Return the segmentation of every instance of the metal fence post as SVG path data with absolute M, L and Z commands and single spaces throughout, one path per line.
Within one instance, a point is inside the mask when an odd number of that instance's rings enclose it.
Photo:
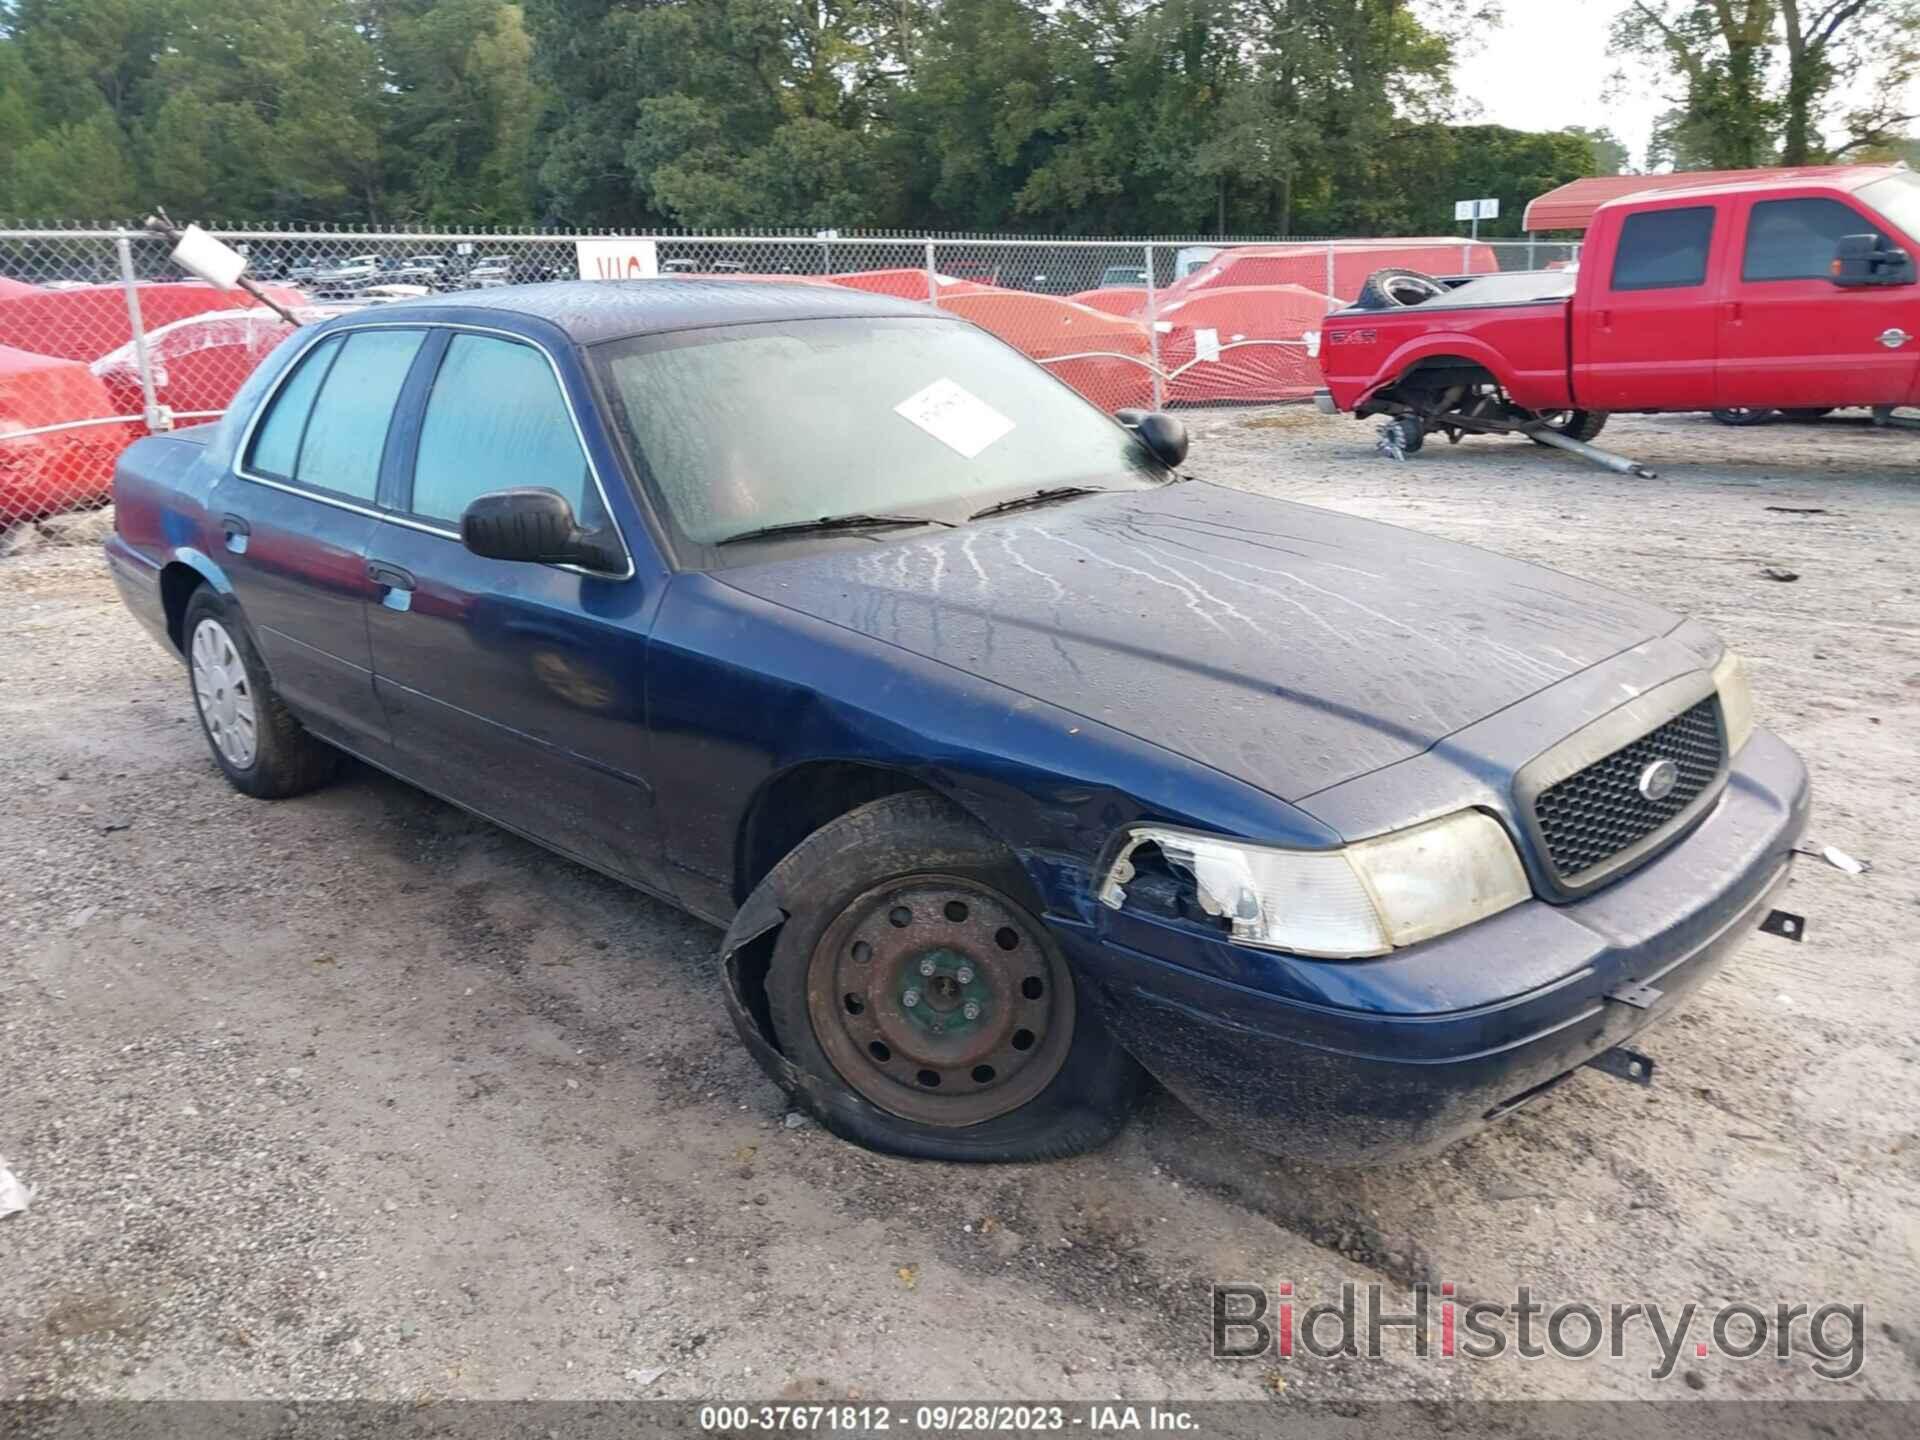
M 158 403 L 128 235 L 117 235 L 116 245 L 145 410 L 144 420 L 150 433 L 160 433 L 172 429 L 171 416 Z
M 1164 407 L 1164 379 L 1161 366 L 1160 335 L 1157 307 L 1157 283 L 1155 267 L 1155 245 L 1147 241 L 1144 245 L 1144 263 L 1146 294 L 1146 313 L 1148 318 L 1153 409 L 1158 410 Z
M 1463 245 L 1461 274 L 1472 274 L 1472 254 L 1474 247 L 1474 242 L 1470 241 Z
M 929 303 L 938 307 L 938 285 L 936 265 L 936 243 L 930 239 L 925 243 L 925 264 Z
M 1335 289 L 1336 279 L 1336 256 L 1334 244 L 1330 241 L 1327 246 L 1326 257 L 1326 279 L 1325 292 L 1329 297 L 1339 298 Z
M 1532 271 L 1538 268 L 1536 261 L 1536 241 L 1533 235 L 1529 234 L 1527 245 L 1527 270 Z

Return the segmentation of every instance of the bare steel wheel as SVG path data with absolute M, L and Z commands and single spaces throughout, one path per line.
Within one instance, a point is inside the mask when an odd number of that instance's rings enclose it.
M 823 933 L 809 965 L 806 1003 L 815 1034 L 840 1077 L 867 1099 L 894 1115 L 928 1125 L 971 1126 L 1015 1110 L 1037 1096 L 1056 1077 L 1072 1044 L 1075 993 L 1060 958 L 1033 916 L 989 888 L 954 876 L 930 875 L 889 882 L 858 896 Z
M 1103 1143 L 1119 1130 L 1146 1077 L 1105 1025 L 1098 996 L 1045 922 L 1030 878 L 1014 853 L 951 802 L 925 791 L 907 791 L 876 799 L 824 824 L 773 867 L 748 894 L 726 942 L 731 1014 L 755 1057 L 792 1098 L 843 1137 L 888 1153 L 951 1161 L 1028 1161 L 1072 1155 Z
M 192 690 L 213 745 L 235 768 L 251 769 L 258 749 L 258 712 L 245 664 L 231 635 L 218 619 L 202 618 L 193 633 L 191 645 Z

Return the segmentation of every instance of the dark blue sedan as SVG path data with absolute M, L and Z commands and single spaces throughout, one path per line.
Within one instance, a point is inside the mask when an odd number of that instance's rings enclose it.
M 220 425 L 141 440 L 121 460 L 109 560 L 130 610 L 183 659 L 214 761 L 240 791 L 276 799 L 322 784 L 345 752 L 728 929 L 715 979 L 749 1048 L 776 1079 L 841 1135 L 895 1153 L 976 1160 L 1064 1156 L 1110 1137 L 1147 1075 L 1269 1150 L 1349 1162 L 1439 1146 L 1543 1091 L 1675 1006 L 1751 932 L 1786 879 L 1809 799 L 1800 760 L 1755 721 L 1741 664 L 1700 624 L 1555 572 L 1394 528 L 1181 478 L 1185 433 L 1166 415 L 1105 416 L 997 339 L 933 310 L 841 288 L 665 281 L 504 288 L 353 313 L 300 332 L 253 375 Z

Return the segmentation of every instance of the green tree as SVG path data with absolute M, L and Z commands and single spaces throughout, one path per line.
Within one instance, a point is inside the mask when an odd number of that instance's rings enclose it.
M 170 37 L 143 92 L 148 121 L 139 130 L 154 200 L 184 214 L 285 219 L 382 219 L 379 108 L 382 78 L 360 6 L 349 0 L 181 0 L 184 22 Z
M 1767 64 L 1777 0 L 1711 0 L 1707 3 L 1636 0 L 1616 18 L 1612 40 L 1616 49 L 1665 63 L 1684 84 L 1684 98 L 1658 122 L 1649 152 L 1650 160 L 1672 162 L 1679 168 L 1747 168 L 1770 163 L 1780 116 L 1779 105 L 1767 93 Z
M 384 12 L 377 46 L 385 70 L 387 94 L 383 126 L 391 210 L 408 221 L 461 226 L 526 224 L 532 218 L 532 141 L 540 100 L 531 78 L 531 43 L 520 7 L 502 0 L 405 0 Z
M 138 206 L 137 189 L 121 135 L 104 109 L 81 121 L 62 122 L 41 130 L 0 167 L 0 214 L 30 219 L 122 222 L 133 216 Z
M 1620 141 L 1608 127 L 1567 126 L 1561 133 L 1587 141 L 1592 148 L 1593 164 L 1592 174 L 1607 175 L 1632 173 L 1628 147 Z
M 1895 141 L 1915 115 L 1905 111 L 1903 97 L 1920 67 L 1920 0 L 1634 0 L 1615 19 L 1614 49 L 1673 73 L 1681 90 L 1656 126 L 1648 159 L 1680 168 L 1740 168 L 1774 163 L 1799 164 L 1839 159 Z M 1833 113 L 1842 96 L 1865 95 L 1845 113 Z
M 659 0 L 531 0 L 526 11 L 541 80 L 553 93 L 555 117 L 539 172 L 549 210 L 575 221 L 628 224 L 661 221 L 704 228 L 745 225 L 874 226 L 899 219 L 898 185 L 888 166 L 891 103 L 908 66 L 899 46 L 914 33 L 898 9 L 842 0 Z

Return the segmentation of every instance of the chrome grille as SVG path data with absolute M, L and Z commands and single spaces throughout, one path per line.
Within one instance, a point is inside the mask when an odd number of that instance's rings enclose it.
M 1535 817 L 1553 868 L 1562 880 L 1572 880 L 1664 827 L 1679 816 L 1711 784 L 1721 767 L 1725 746 L 1717 696 L 1710 696 L 1647 734 L 1544 790 L 1535 801 Z M 1661 759 L 1672 760 L 1680 774 L 1671 792 L 1657 801 L 1644 798 L 1637 785 L 1646 767 Z

